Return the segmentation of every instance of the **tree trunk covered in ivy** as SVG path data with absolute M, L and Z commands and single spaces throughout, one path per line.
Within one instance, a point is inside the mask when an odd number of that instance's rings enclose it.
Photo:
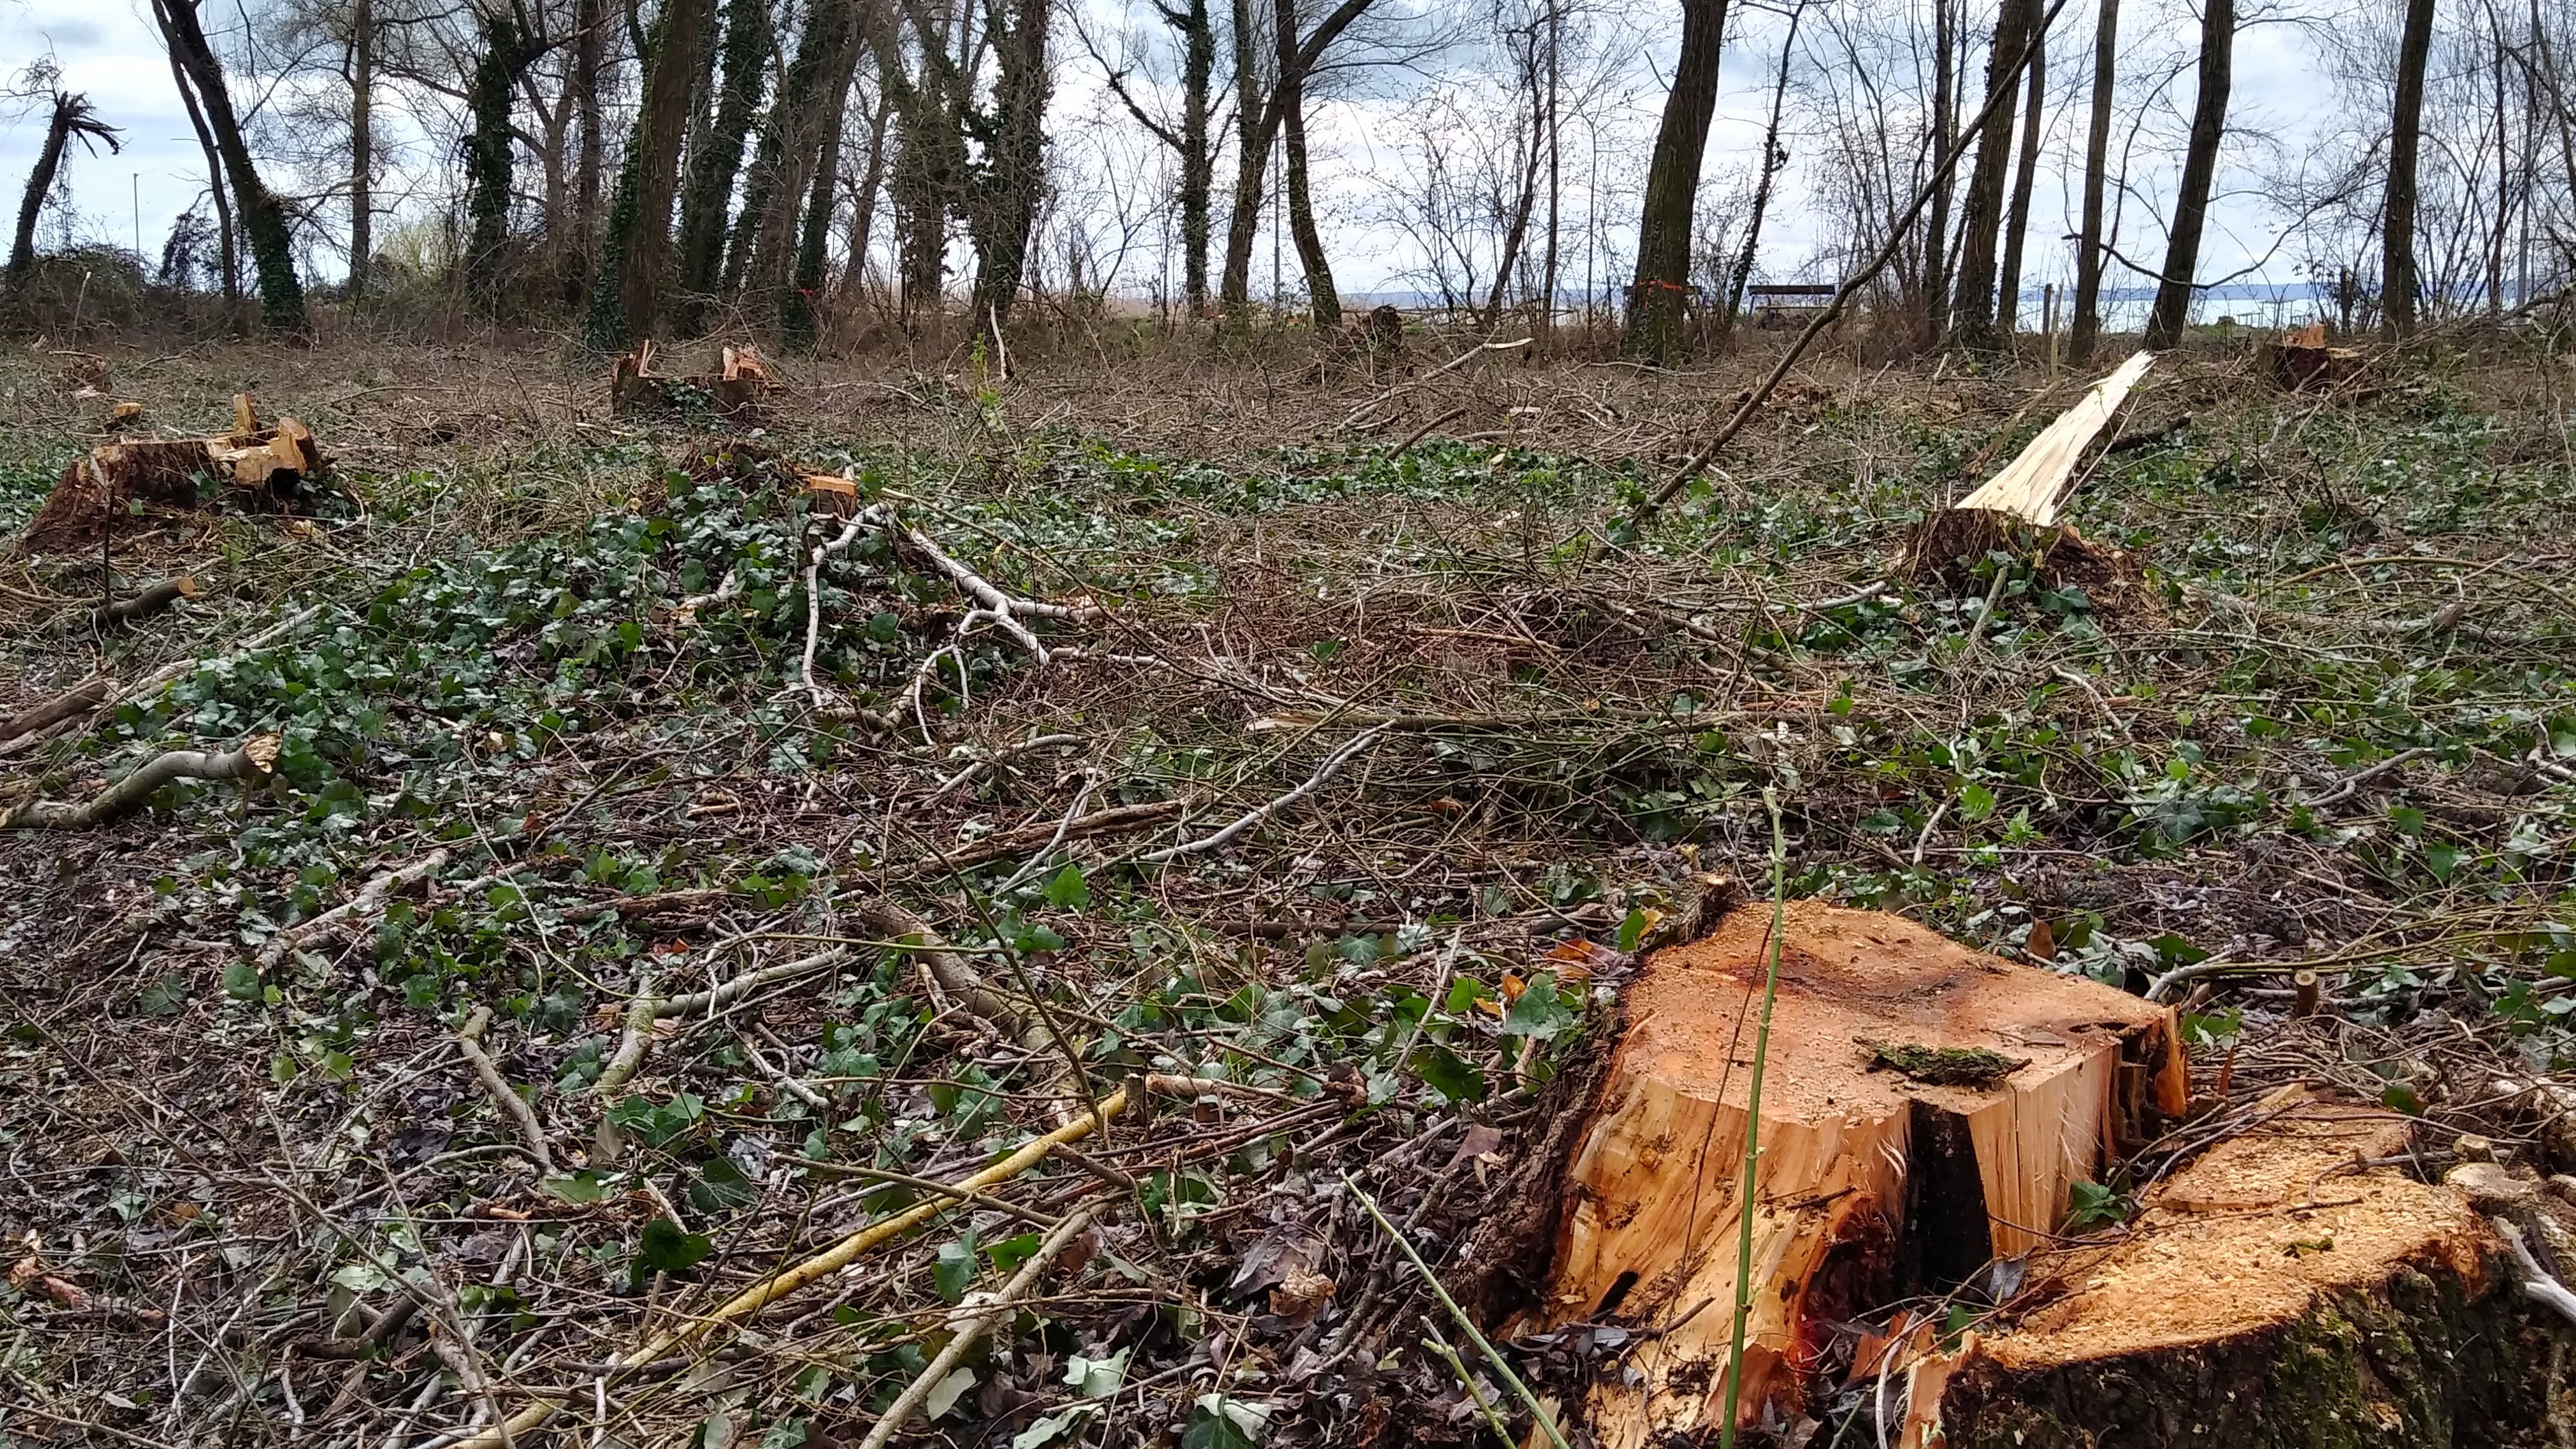
M 1045 186 L 1044 121 L 1052 90 L 1046 44 L 1051 12 L 1048 0 L 1010 0 L 1006 13 L 997 5 L 990 40 L 997 67 L 988 146 L 969 196 L 968 222 L 978 266 L 971 307 L 978 323 L 997 328 L 1007 317 L 1025 276 L 1029 244 Z
M 763 89 L 768 58 L 774 42 L 766 0 L 727 0 L 721 59 L 722 81 L 712 125 L 691 157 L 689 177 L 681 204 L 678 278 L 682 332 L 695 332 L 702 319 L 706 299 L 719 283 L 728 208 Z
M 374 72 L 377 42 L 372 0 L 352 0 L 348 54 L 350 90 L 350 201 L 351 223 L 347 293 L 352 302 L 363 299 L 371 281 L 373 198 L 372 185 Z
M 602 351 L 618 351 L 640 336 L 650 336 L 659 320 L 661 284 L 667 269 L 672 208 L 703 26 L 712 0 L 666 0 L 647 48 L 642 103 L 611 206 L 586 330 L 592 347 Z
M 469 102 L 472 125 L 465 143 L 466 210 L 468 219 L 466 273 L 469 295 L 488 308 L 497 302 L 507 270 L 509 212 L 512 196 L 514 138 L 511 126 L 512 99 L 526 47 L 513 15 L 496 10 L 483 17 L 483 48 L 475 64 Z
M 575 216 L 571 244 L 563 251 L 562 295 L 567 303 L 579 302 L 589 285 L 591 256 L 600 230 L 600 186 L 604 152 L 599 94 L 605 61 L 609 19 L 607 0 L 575 0 L 571 80 L 576 100 L 575 122 L 579 130 L 575 168 Z
M 296 270 L 291 236 L 283 207 L 262 183 L 241 131 L 225 85 L 222 68 L 200 24 L 194 0 L 152 0 L 155 16 L 177 68 L 183 73 L 231 185 L 234 203 L 251 251 L 261 297 L 263 326 L 276 333 L 303 334 L 309 326 L 304 293 Z
M 805 204 L 791 285 L 780 294 L 779 323 L 783 339 L 791 350 L 809 350 L 818 339 L 820 306 L 828 259 L 828 243 L 839 183 L 839 162 L 844 115 L 836 104 L 829 130 L 822 142 Z
M 57 91 L 52 94 L 48 130 L 26 184 L 4 278 L 0 278 L 0 291 L 15 292 L 34 264 L 34 235 L 45 201 L 54 188 L 69 144 L 76 136 L 91 144 L 103 139 L 112 151 L 121 150 L 115 129 L 99 121 L 85 96 Z
M 856 0 L 816 0 L 761 132 L 742 207 L 724 264 L 724 285 L 758 295 L 752 305 L 775 310 L 777 291 L 789 283 L 799 234 L 797 226 L 824 135 L 836 119 L 856 52 Z

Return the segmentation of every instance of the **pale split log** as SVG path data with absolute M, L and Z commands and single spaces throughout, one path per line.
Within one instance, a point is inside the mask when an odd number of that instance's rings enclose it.
M 2153 354 L 2142 351 L 2131 356 L 2035 438 L 2013 462 L 1957 504 L 1957 508 L 2001 513 L 2038 527 L 2055 525 L 2078 461 L 2153 362 Z

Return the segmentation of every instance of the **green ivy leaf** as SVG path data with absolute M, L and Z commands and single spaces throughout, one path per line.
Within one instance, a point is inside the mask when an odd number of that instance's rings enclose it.
M 1409 1063 L 1421 1079 L 1452 1103 L 1480 1100 L 1485 1093 L 1485 1084 L 1482 1073 L 1455 1052 L 1439 1044 L 1424 1044 L 1413 1053 Z
M 226 995 L 236 1000 L 247 1001 L 258 999 L 262 993 L 258 969 L 249 962 L 237 960 L 227 964 L 222 975 L 222 985 Z
M 973 1236 L 970 1232 L 961 1238 L 942 1245 L 937 1251 L 933 1266 L 934 1282 L 944 1302 L 953 1305 L 960 1302 L 977 1274 L 978 1267 Z
M 1500 1028 L 1503 1035 L 1549 1039 L 1573 1025 L 1578 1018 L 1562 1003 L 1552 973 L 1541 973 L 1534 976 L 1506 1013 Z
M 1032 1232 L 1019 1235 L 988 1246 L 985 1250 L 997 1273 L 1008 1276 L 1037 1251 L 1042 1242 L 1040 1234 Z
M 647 1223 L 642 1234 L 636 1261 L 643 1267 L 666 1273 L 682 1272 L 703 1260 L 712 1252 L 712 1241 L 704 1235 L 688 1233 L 667 1217 L 658 1217 Z
M 1045 899 L 1058 909 L 1077 910 L 1087 907 L 1091 899 L 1086 880 L 1077 864 L 1068 863 L 1048 884 L 1045 890 Z
M 538 1190 L 567 1204 L 577 1206 L 599 1201 L 607 1192 L 599 1173 L 592 1170 L 584 1170 L 569 1176 L 544 1179 L 538 1185 Z
M 1996 799 L 1990 790 L 1981 784 L 1972 781 L 1963 785 L 1960 794 L 1962 817 L 1971 821 L 1982 820 L 1991 815 L 1996 807 Z

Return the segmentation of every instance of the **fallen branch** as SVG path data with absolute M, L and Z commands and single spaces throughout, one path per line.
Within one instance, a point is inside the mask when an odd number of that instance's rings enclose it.
M 1089 742 L 1083 735 L 1059 733 L 1038 736 L 1016 744 L 1007 745 L 995 750 L 988 756 L 970 761 L 955 774 L 941 781 L 933 792 L 934 797 L 941 795 L 981 773 L 1019 755 L 1043 748 Z
M 477 1006 L 456 1035 L 459 1050 L 496 1106 L 515 1122 L 540 1171 L 549 1176 L 555 1172 L 554 1158 L 530 1103 L 511 1086 L 479 1040 L 491 1018 L 490 1008 Z
M 888 873 L 891 879 L 910 879 L 934 871 L 961 871 L 1055 841 L 1117 832 L 1167 819 L 1179 813 L 1187 802 L 1174 800 L 1110 807 L 1054 825 L 1041 822 L 1000 831 L 950 852 L 894 868 Z
M 90 712 L 105 703 L 115 686 L 114 681 L 105 675 L 93 675 L 63 693 L 36 705 L 0 724 L 0 754 L 12 752 L 25 737 Z
M 908 1187 L 1014 1217 L 1046 1230 L 1057 1226 L 1060 1220 L 1047 1214 L 974 1191 L 911 1174 L 860 1165 L 835 1163 L 782 1152 L 779 1157 L 817 1177 L 861 1180 Z
M 850 546 L 867 527 L 884 525 L 885 516 L 881 505 L 863 511 L 850 519 L 841 532 L 829 541 L 816 545 L 811 553 L 805 576 L 807 611 L 807 632 L 802 654 L 800 678 L 816 710 L 828 712 L 835 706 L 837 695 L 821 686 L 814 677 L 814 661 L 819 642 L 820 622 L 819 569 L 826 559 Z
M 193 597 L 198 593 L 198 585 L 192 576 L 180 575 L 154 585 L 129 599 L 107 603 L 90 611 L 89 622 L 93 628 L 103 631 L 153 617 L 169 608 L 182 598 Z
M 1163 863 L 1186 856 L 1216 850 L 1320 788 L 1346 764 L 1398 723 L 1391 719 L 1372 726 L 1333 751 L 1306 781 L 1242 816 L 1210 836 L 1147 853 L 1139 858 L 1143 863 Z
M 852 953 L 845 947 L 836 947 L 810 956 L 744 972 L 708 990 L 683 994 L 654 1002 L 650 1014 L 656 1020 L 710 1013 L 724 1008 L 759 989 L 785 981 L 801 978 L 844 963 Z
M 622 1378 L 718 1331 L 747 1321 L 774 1303 L 850 1266 L 871 1250 L 951 1208 L 954 1200 L 941 1196 L 850 1233 L 828 1249 L 776 1271 L 703 1316 L 694 1317 L 615 1359 L 609 1379 Z M 956 1189 L 973 1193 L 1014 1179 L 1045 1158 L 1054 1146 L 1090 1135 L 1096 1123 L 1116 1117 L 1129 1102 L 1124 1088 L 1098 1101 L 1096 1113 L 1080 1114 L 1063 1126 L 1029 1142 L 995 1164 L 950 1185 Z M 564 1406 L 562 1398 L 540 1398 L 504 1421 L 486 1427 L 457 1441 L 448 1449 L 507 1449 L 537 1430 Z
M 971 1014 L 1015 1034 L 1027 1025 L 1017 1005 L 993 988 L 972 965 L 955 953 L 929 924 L 902 906 L 881 899 L 856 906 L 856 913 L 866 929 L 891 941 L 917 940 L 922 944 L 906 949 L 919 958 L 941 990 L 957 998 Z
M 882 1449 L 915 1414 L 943 1379 L 952 1373 L 983 1336 L 1013 1315 L 1018 1301 L 1029 1294 L 1054 1260 L 1088 1228 L 1092 1213 L 1086 1209 L 1069 1214 L 999 1291 L 982 1300 L 977 1313 L 953 1325 L 951 1339 L 884 1411 L 859 1449 Z
M 2404 750 L 2349 775 L 2330 791 L 2305 802 L 2312 807 L 2338 804 L 2356 794 L 2361 786 L 2383 777 L 2414 761 L 2433 754 L 2430 748 L 2417 747 Z
M 656 1005 L 654 994 L 656 978 L 650 959 L 646 958 L 645 963 L 639 967 L 636 994 L 630 1001 L 623 1018 L 620 1045 L 589 1090 L 592 1095 L 606 1097 L 621 1089 L 639 1067 L 649 1046 Z
M 272 935 L 259 951 L 258 964 L 263 974 L 276 970 L 290 954 L 336 930 L 380 916 L 393 893 L 432 878 L 448 863 L 449 852 L 442 846 L 413 864 L 377 875 L 368 881 L 351 900 L 299 923 L 284 928 Z
M 84 803 L 33 801 L 0 815 L 0 828 L 87 829 L 114 822 L 141 809 L 157 790 L 180 779 L 229 780 L 263 778 L 273 769 L 280 743 L 278 735 L 255 735 L 235 750 L 219 754 L 197 751 L 171 751 L 158 756 Z

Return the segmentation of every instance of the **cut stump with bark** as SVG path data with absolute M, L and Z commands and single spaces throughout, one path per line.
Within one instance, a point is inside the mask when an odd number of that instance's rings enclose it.
M 2502 1270 L 2498 1240 L 2463 1192 L 2405 1176 L 2411 1122 L 2392 1113 L 2312 1099 L 2290 1088 L 2258 1127 L 2218 1146 L 2155 1189 L 2125 1232 L 2037 1257 L 1999 1332 L 1970 1335 L 1955 1353 L 1899 1369 L 1912 1388 L 1900 1449 L 2136 1449 L 2172 1445 L 2246 1446 L 2250 1449 L 2405 1449 L 2522 1443 L 2542 1422 L 2546 1337 Z
M 2060 1226 L 2075 1184 L 2099 1179 L 2105 1160 L 2185 1102 L 2186 1076 L 2169 1011 L 2090 981 L 2018 965 L 1964 948 L 1899 917 L 1802 902 L 1787 906 L 1759 1130 L 1750 1305 L 1739 1416 L 1745 1425 L 1796 1419 L 1849 1321 L 1910 1293 L 1945 1290 L 1978 1274 L 1993 1257 L 2031 1251 Z M 1627 1020 L 1565 1165 L 1546 1287 L 1506 1333 L 1612 1321 L 1644 1330 L 1621 1372 L 1594 1386 L 1586 1419 L 1603 1449 L 1640 1449 L 1713 1431 L 1722 1413 L 1737 1279 L 1740 1183 L 1771 911 L 1759 904 L 1732 912 L 1709 937 L 1654 954 L 1625 998 Z
M 648 341 L 634 351 L 620 355 L 613 361 L 610 382 L 612 414 L 619 417 L 644 417 L 687 412 L 693 407 L 706 409 L 725 421 L 746 421 L 755 416 L 760 394 L 773 384 L 765 361 L 751 346 L 724 347 L 718 373 L 668 377 L 652 372 L 653 346 Z
M 236 396 L 234 429 L 218 436 L 184 439 L 142 439 L 104 445 L 68 465 L 23 535 L 22 547 L 35 553 L 94 550 L 106 530 L 118 538 L 142 532 L 174 516 L 191 514 L 220 498 L 264 512 L 297 512 L 305 482 L 320 477 L 330 465 L 307 426 L 289 416 L 263 427 L 248 394 Z M 214 499 L 203 493 L 204 483 L 217 487 Z

